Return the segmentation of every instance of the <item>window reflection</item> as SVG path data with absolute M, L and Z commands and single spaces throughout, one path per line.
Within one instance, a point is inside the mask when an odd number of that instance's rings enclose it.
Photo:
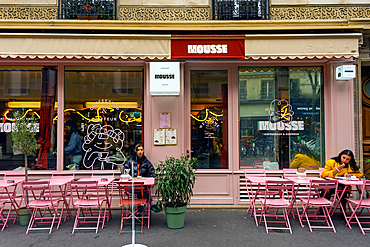
M 30 169 L 56 169 L 56 151 L 57 147 L 56 136 L 56 123 L 57 97 L 57 71 L 54 67 L 31 66 L 2 66 L 0 69 L 0 116 L 1 121 L 0 126 L 0 170 L 24 170 L 24 155 L 18 151 L 13 149 L 12 135 L 14 119 L 13 115 L 16 110 L 22 112 L 24 117 L 29 118 L 34 114 L 37 125 L 37 133 L 36 137 L 41 147 L 34 156 L 27 157 Z
M 143 67 L 67 67 L 65 71 L 65 123 L 71 121 L 77 125 L 78 135 L 81 142 L 75 145 L 81 145 L 81 152 L 75 153 L 71 152 L 68 147 L 73 134 L 66 129 L 65 132 L 65 169 L 119 169 L 123 166 L 124 162 L 132 156 L 132 151 L 136 143 L 142 142 L 142 103 Z M 77 156 L 81 154 L 81 159 Z
M 320 67 L 239 67 L 239 113 L 240 147 L 239 151 L 240 161 L 240 168 L 256 168 L 277 169 L 302 167 L 308 169 L 318 169 L 323 156 L 322 137 L 321 133 L 323 116 L 322 107 L 322 73 Z

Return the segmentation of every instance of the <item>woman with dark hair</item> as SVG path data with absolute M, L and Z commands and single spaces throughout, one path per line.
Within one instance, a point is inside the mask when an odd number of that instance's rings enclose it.
M 134 176 L 135 177 L 154 177 L 155 175 L 155 169 L 153 165 L 147 158 L 144 154 L 144 149 L 143 144 L 139 143 L 135 146 L 134 150 L 134 154 L 132 158 L 127 161 L 121 171 L 122 175 L 124 172 L 124 170 L 129 170 L 129 174 Z M 151 201 L 151 209 L 155 212 L 159 212 L 162 210 L 153 202 L 152 197 L 150 197 Z M 141 215 L 143 209 L 141 206 L 138 211 L 137 215 Z M 145 191 L 144 196 L 148 201 L 149 196 L 150 195 L 146 192 Z M 140 196 L 142 195 L 138 194 L 138 198 L 142 197 Z M 133 171 L 131 171 L 131 168 L 133 168 Z
M 64 149 L 64 152 L 69 156 L 70 164 L 66 166 L 68 169 L 73 170 L 79 170 L 79 166 L 81 162 L 82 158 L 82 143 L 79 135 L 77 126 L 73 121 L 69 120 L 65 123 L 65 128 L 68 134 L 70 134 L 70 138 L 68 144 Z
M 346 177 L 348 175 L 355 176 L 359 178 L 363 177 L 363 173 L 356 163 L 353 152 L 350 150 L 343 150 L 338 156 L 334 157 L 327 161 L 325 167 L 322 172 L 322 178 L 340 176 Z M 348 198 L 349 193 L 348 189 L 343 196 L 341 200 L 341 204 L 345 212 L 346 209 L 346 198 Z M 334 190 L 330 190 L 325 196 L 328 200 L 334 192 Z M 338 188 L 339 190 L 343 190 L 344 186 L 339 183 Z

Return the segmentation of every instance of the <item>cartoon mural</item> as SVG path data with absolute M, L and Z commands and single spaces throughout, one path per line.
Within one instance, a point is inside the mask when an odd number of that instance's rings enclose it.
M 93 168 L 100 165 L 100 169 L 104 170 L 106 165 L 111 165 L 111 170 L 115 169 L 115 166 L 124 165 L 126 158 L 122 151 L 125 136 L 122 130 L 116 129 L 109 125 L 102 126 L 98 124 L 90 124 L 87 129 L 86 134 L 84 138 L 83 149 L 85 152 L 83 160 L 83 165 L 87 168 L 95 169 Z

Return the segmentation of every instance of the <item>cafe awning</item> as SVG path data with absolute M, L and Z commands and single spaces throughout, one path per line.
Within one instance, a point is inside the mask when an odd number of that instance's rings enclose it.
M 277 34 L 255 35 L 245 35 L 245 58 L 257 60 L 261 59 L 265 60 L 270 59 L 315 59 L 313 58 L 321 59 L 325 58 L 329 59 L 334 58 L 359 58 L 358 41 L 362 34 L 360 33 L 342 33 L 340 34 Z
M 41 33 L 0 33 L 0 40 L 1 47 L 0 52 L 0 58 L 23 59 L 55 59 L 148 59 L 152 60 L 157 59 L 161 60 L 166 59 L 176 59 L 171 48 L 171 40 L 177 39 L 200 40 L 208 39 L 211 40 L 221 39 L 240 40 L 244 41 L 245 48 L 241 50 L 240 56 L 231 59 L 240 59 L 244 57 L 247 60 L 251 59 L 255 60 L 280 59 L 306 59 L 359 58 L 358 41 L 362 34 L 360 33 L 314 34 L 276 34 L 232 35 L 182 35 L 181 37 L 172 35 L 124 34 L 59 34 L 51 33 L 47 34 Z M 222 59 L 216 57 L 208 56 L 207 59 Z M 203 59 L 198 56 L 194 59 Z
M 32 58 L 30 59 L 38 58 L 42 59 L 46 58 L 51 59 L 56 58 L 61 59 L 65 58 L 70 59 L 74 58 L 79 59 L 130 59 L 164 59 L 170 57 L 170 35 L 147 35 L 91 34 L 42 34 L 34 33 L 30 34 L 18 33 L 2 33 L 0 36 L 0 42 L 1 46 L 0 53 L 0 58 Z

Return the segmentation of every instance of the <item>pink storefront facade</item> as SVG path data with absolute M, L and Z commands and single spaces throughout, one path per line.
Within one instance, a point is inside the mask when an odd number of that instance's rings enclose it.
M 17 154 L 11 147 L 11 112 L 17 109 L 27 109 L 39 115 L 43 115 L 43 102 L 51 99 L 54 110 L 47 128 L 40 120 L 38 137 L 41 144 L 48 143 L 31 161 L 30 179 L 50 176 L 53 170 L 67 170 L 69 157 L 64 151 L 68 143 L 64 126 L 68 120 L 74 120 L 80 132 L 82 145 L 82 158 L 75 172 L 77 177 L 89 176 L 94 169 L 114 169 L 118 179 L 123 162 L 132 155 L 131 150 L 136 143 L 143 142 L 146 156 L 155 164 L 169 156 L 191 155 L 198 158 L 200 164 L 191 205 L 243 205 L 248 203 L 245 187 L 243 168 L 265 168 L 269 174 L 282 174 L 282 168 L 293 168 L 292 164 L 297 154 L 307 155 L 304 146 L 316 157 L 308 172 L 318 173 L 318 167 L 323 166 L 325 160 L 336 155 L 343 149 L 355 150 L 354 93 L 353 79 L 336 80 L 336 68 L 345 65 L 353 65 L 358 57 L 358 40 L 362 35 L 353 31 L 345 33 L 289 34 L 261 34 L 195 35 L 187 33 L 180 35 L 121 35 L 117 34 L 97 35 L 21 33 L 1 34 L 0 84 L 2 88 L 0 107 L 2 112 L 0 175 L 22 167 L 22 158 L 17 159 Z M 109 149 L 104 141 L 104 152 L 92 151 L 88 144 L 96 137 L 107 135 L 115 140 L 109 133 L 116 133 L 118 140 L 113 143 L 114 149 Z M 39 106 L 12 106 L 14 102 L 38 102 Z M 155 69 L 154 64 L 176 68 L 166 73 Z M 165 87 L 155 92 L 154 79 L 160 79 L 159 86 Z M 45 84 L 55 86 L 44 97 Z M 175 93 L 165 88 L 172 83 L 176 85 Z M 46 161 L 42 161 L 42 152 L 47 153 Z M 166 140 L 166 132 L 171 139 Z

